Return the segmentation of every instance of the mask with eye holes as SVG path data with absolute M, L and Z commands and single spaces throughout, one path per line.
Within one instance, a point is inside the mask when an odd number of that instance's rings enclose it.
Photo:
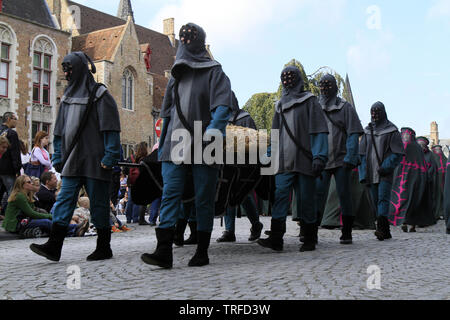
M 336 97 L 338 93 L 338 89 L 337 82 L 334 76 L 330 74 L 327 74 L 320 79 L 319 83 L 319 87 L 321 94 L 322 95 L 327 99 L 331 99 Z
M 205 51 L 205 41 L 206 35 L 204 31 L 201 27 L 197 25 L 192 23 L 185 24 L 180 29 L 179 35 L 180 41 L 185 48 L 192 53 L 195 54 Z
M 62 64 L 62 68 L 66 79 L 68 81 L 68 85 L 65 90 L 64 96 L 74 98 L 84 98 L 89 97 L 91 91 L 96 83 L 96 82 L 91 74 L 96 73 L 96 68 L 90 57 L 83 52 L 73 52 L 64 57 Z M 90 64 L 91 69 L 88 68 Z

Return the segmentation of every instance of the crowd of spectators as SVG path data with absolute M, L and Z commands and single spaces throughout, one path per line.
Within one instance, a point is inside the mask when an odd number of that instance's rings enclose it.
M 29 150 L 27 141 L 20 140 L 15 128 L 18 120 L 16 115 L 11 112 L 7 112 L 3 115 L 0 130 L 0 220 L 5 231 L 16 234 L 22 238 L 42 237 L 49 234 L 52 226 L 52 214 L 61 185 L 61 178 L 59 173 L 53 168 L 49 151 L 49 134 L 43 130 L 36 133 L 31 151 Z M 146 214 L 150 214 L 149 210 L 150 206 L 140 206 L 133 203 L 131 197 L 131 192 L 127 177 L 130 171 L 126 168 L 114 167 L 113 175 L 110 192 L 111 199 L 110 206 L 110 220 L 112 232 L 124 232 L 133 230 L 126 225 L 134 222 L 140 225 L 156 225 L 159 207 L 154 205 L 151 221 L 147 222 L 145 218 Z M 68 236 L 77 236 L 96 235 L 95 229 L 90 220 L 90 203 L 85 191 L 81 189 L 77 204 L 77 209 L 75 210 L 68 229 Z M 148 155 L 148 143 L 142 142 L 135 147 L 136 153 L 132 152 L 130 157 L 125 161 L 137 163 Z M 126 216 L 126 223 L 121 220 L 121 216 Z

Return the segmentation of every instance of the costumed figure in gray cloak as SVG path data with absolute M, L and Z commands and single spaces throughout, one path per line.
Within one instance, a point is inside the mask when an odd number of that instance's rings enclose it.
M 179 35 L 180 41 L 174 65 L 171 71 L 172 76 L 167 86 L 161 113 L 163 120 L 163 125 L 158 152 L 159 159 L 162 163 L 163 191 L 160 212 L 160 225 L 156 228 L 157 246 L 153 254 L 144 253 L 141 258 L 145 263 L 165 268 L 173 268 L 173 256 L 172 247 L 174 239 L 175 227 L 179 214 L 188 170 L 192 171 L 195 196 L 195 206 L 197 222 L 197 249 L 195 254 L 189 262 L 188 266 L 203 266 L 209 264 L 208 250 L 214 221 L 215 196 L 219 170 L 216 162 L 206 164 L 203 158 L 204 149 L 211 147 L 204 144 L 202 137 L 215 135 L 215 139 L 224 137 L 226 132 L 226 126 L 232 110 L 232 101 L 231 84 L 219 63 L 209 57 L 205 44 L 206 34 L 200 26 L 190 23 L 181 27 Z
M 416 135 L 414 130 L 410 128 L 401 128 L 401 135 L 405 154 L 395 171 L 391 197 L 391 203 L 389 211 L 389 221 L 395 226 L 401 225 L 404 232 L 408 232 L 407 225 L 412 225 L 411 231 L 415 232 L 415 226 L 427 226 L 435 224 L 435 220 L 432 209 L 433 207 L 431 200 L 430 188 L 428 188 L 428 169 L 423 151 L 416 141 Z
M 351 183 L 350 179 L 352 170 L 360 164 L 359 149 L 359 138 L 363 133 L 363 129 L 359 118 L 355 108 L 343 99 L 338 97 L 338 87 L 335 77 L 329 73 L 321 78 L 319 84 L 321 92 L 319 99 L 328 127 L 328 161 L 321 177 L 316 180 L 316 195 L 315 199 L 318 212 L 318 225 L 321 224 L 330 185 L 330 179 L 334 176 L 336 183 L 336 187 L 342 211 L 342 219 L 343 225 L 340 240 L 341 244 L 352 244 L 352 230 L 355 217 L 354 209 L 352 203 Z M 316 230 L 316 242 L 318 226 L 317 225 Z
M 257 244 L 278 251 L 283 251 L 283 237 L 286 231 L 286 219 L 289 207 L 289 198 L 293 187 L 296 195 L 298 216 L 304 228 L 304 242 L 300 249 L 301 252 L 315 250 L 315 229 L 317 225 L 317 217 L 314 198 L 316 178 L 320 176 L 328 161 L 328 126 L 317 98 L 310 92 L 304 90 L 304 82 L 300 70 L 294 66 L 289 66 L 282 71 L 281 78 L 283 88 L 281 100 L 277 103 L 273 120 L 272 130 L 279 130 L 279 147 L 275 150 L 271 150 L 272 158 L 279 158 L 279 166 L 275 178 L 275 198 L 272 210 L 271 228 L 269 237 L 265 239 L 258 239 Z
M 62 65 L 66 78 L 69 82 L 64 92 L 55 125 L 54 134 L 54 153 L 52 161 L 56 171 L 61 173 L 62 179 L 62 187 L 54 207 L 52 228 L 49 240 L 43 245 L 32 244 L 30 247 L 32 251 L 53 261 L 59 261 L 65 236 L 78 200 L 79 191 L 84 186 L 88 194 L 92 221 L 98 233 L 96 250 L 86 260 L 99 260 L 108 259 L 113 256 L 110 246 L 111 237 L 109 188 L 112 177 L 112 169 L 120 159 L 120 122 L 118 108 L 113 98 L 104 85 L 96 83 L 91 73 L 95 73 L 95 67 L 90 58 L 82 52 L 73 52 L 64 58 Z M 90 62 L 92 71 L 87 68 Z
M 390 200 L 394 171 L 400 162 L 404 153 L 402 141 L 400 133 L 395 125 L 388 120 L 384 104 L 380 102 L 376 102 L 371 108 L 371 122 L 365 129 L 364 134 L 360 142 L 360 146 L 361 164 L 359 168 L 360 182 L 367 185 L 370 190 L 377 213 L 377 224 L 375 234 L 376 238 L 381 241 L 392 238 L 388 221 Z
M 256 208 L 255 201 L 252 196 L 252 194 L 248 194 L 242 203 L 242 207 L 244 208 L 247 217 L 252 226 L 250 230 L 250 234 L 249 241 L 254 241 L 260 238 L 263 225 L 259 220 L 259 215 Z M 237 126 L 249 128 L 257 130 L 256 125 L 249 113 L 239 108 L 238 101 L 233 91 L 233 113 L 229 120 L 229 124 Z M 235 221 L 238 208 L 236 207 L 228 207 L 224 218 L 225 222 L 225 230 L 222 236 L 215 241 L 219 242 L 236 242 L 235 231 Z
M 436 155 L 430 150 L 429 145 L 429 139 L 425 137 L 417 137 L 416 140 L 419 145 L 420 145 L 425 156 L 425 160 L 428 170 L 428 184 L 429 194 L 431 195 L 432 211 L 436 221 L 436 223 L 439 219 L 439 213 L 441 209 L 443 193 L 442 188 L 440 184 L 439 167 L 439 163 Z

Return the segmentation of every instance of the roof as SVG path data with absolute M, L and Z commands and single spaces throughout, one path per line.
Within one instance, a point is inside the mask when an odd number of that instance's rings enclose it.
M 152 51 L 151 60 L 151 67 L 150 72 L 163 75 L 166 70 L 170 70 L 173 65 L 176 52 L 176 47 L 173 47 L 169 39 L 169 37 L 163 34 L 136 24 L 135 27 L 139 43 L 142 44 L 149 43 Z M 82 35 L 96 31 L 124 25 L 127 21 L 117 17 L 96 10 L 79 4 L 72 1 L 68 1 L 69 5 L 77 5 L 80 9 L 81 17 L 79 33 Z
M 153 74 L 153 89 L 154 87 L 153 94 L 153 104 L 155 108 L 160 108 L 162 105 L 163 100 L 165 93 L 166 88 L 168 81 L 168 79 L 164 76 L 156 74 Z
M 86 53 L 94 61 L 105 60 L 109 61 L 113 61 L 116 49 L 120 43 L 123 33 L 126 28 L 126 24 L 121 26 L 115 27 L 97 31 L 82 35 L 73 37 L 72 42 L 72 51 L 82 51 Z
M 53 28 L 57 28 L 54 24 L 53 19 L 47 6 L 45 0 L 2 0 L 2 12 L 30 21 Z
M 152 51 L 150 64 L 151 64 L 150 72 L 163 75 L 166 70 L 170 70 L 172 68 L 175 58 L 176 52 L 176 48 L 173 47 L 170 41 L 168 36 L 144 27 L 136 25 L 136 31 L 138 38 L 140 44 L 149 43 Z

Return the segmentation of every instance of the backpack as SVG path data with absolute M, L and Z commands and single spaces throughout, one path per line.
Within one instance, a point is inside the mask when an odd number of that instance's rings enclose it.
M 129 186 L 133 186 L 138 178 L 140 173 L 139 168 L 129 168 L 129 172 L 127 180 L 127 182 Z M 134 159 L 133 155 L 130 155 L 132 163 L 135 163 L 135 159 Z

